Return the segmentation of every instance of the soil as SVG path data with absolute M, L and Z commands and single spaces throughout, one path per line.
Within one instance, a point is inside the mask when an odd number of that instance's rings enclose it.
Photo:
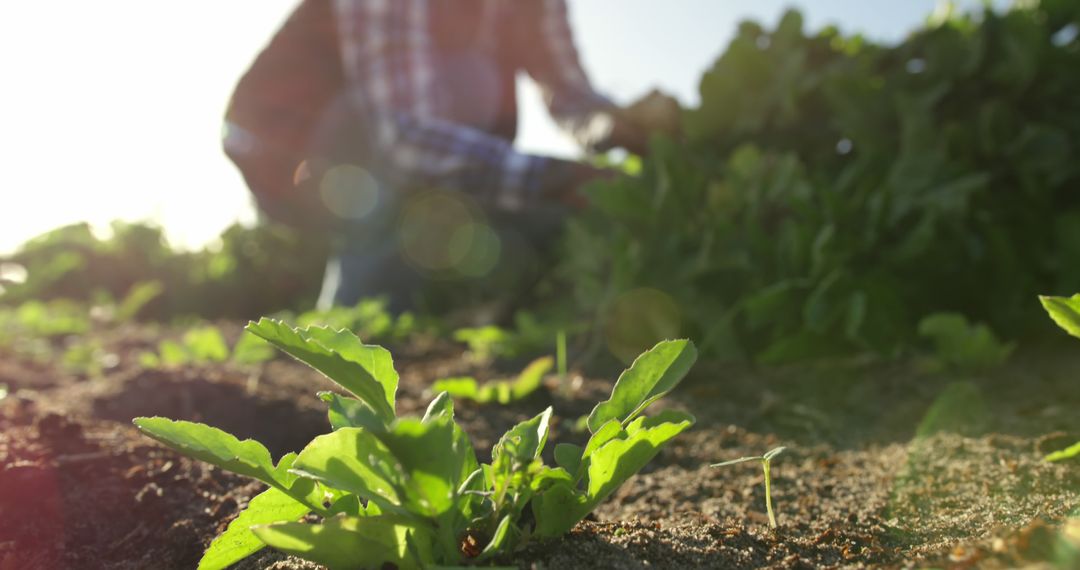
M 527 568 L 997 568 L 1063 566 L 1070 547 L 1063 537 L 1080 535 L 1068 516 L 1080 503 L 1080 465 L 1044 463 L 1042 455 L 1080 440 L 1080 418 L 1073 411 L 1080 400 L 1080 350 L 1018 354 L 1011 365 L 992 374 L 964 376 L 927 372 L 918 361 L 889 362 L 861 359 L 771 370 L 704 365 L 661 405 L 692 411 L 699 421 L 614 494 L 595 514 L 560 540 L 530 545 L 499 563 Z M 208 542 L 262 489 L 260 485 L 173 453 L 137 433 L 129 424 L 133 416 L 154 415 L 204 422 L 263 442 L 276 455 L 296 450 L 329 427 L 315 392 L 332 388 L 329 382 L 300 364 L 282 358 L 253 368 L 222 364 L 148 370 L 138 365 L 138 354 L 178 331 L 133 325 L 96 335 L 105 352 L 101 372 L 74 373 L 46 355 L 0 350 L 0 451 L 0 570 L 86 568 L 194 568 Z M 550 377 L 543 390 L 514 405 L 485 407 L 458 401 L 457 415 L 482 456 L 505 429 L 551 404 L 559 420 L 554 427 L 554 441 L 584 441 L 573 424 L 610 390 L 614 375 L 594 374 L 563 389 Z M 427 340 L 393 350 L 402 379 L 397 403 L 401 414 L 423 413 L 435 378 L 468 374 L 485 380 L 506 371 L 469 359 L 458 345 Z M 788 448 L 773 464 L 773 496 L 780 529 L 768 529 L 760 467 L 752 463 L 714 470 L 708 464 L 762 452 L 782 444 Z M 236 566 L 246 570 L 315 567 L 266 550 Z M 224 322 L 223 328 L 235 336 L 239 325 Z

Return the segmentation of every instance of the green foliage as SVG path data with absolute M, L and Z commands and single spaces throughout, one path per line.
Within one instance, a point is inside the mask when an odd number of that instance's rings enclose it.
M 785 446 L 773 449 L 761 456 L 744 457 L 711 465 L 710 467 L 714 468 L 730 466 L 743 463 L 756 461 L 761 463 L 764 477 L 766 505 L 770 528 L 774 530 L 778 528 L 771 497 L 771 463 L 774 458 L 785 451 Z
M 1039 297 L 1043 306 L 1057 324 L 1072 336 L 1080 338 L 1080 293 L 1070 298 L 1043 296 Z M 1054 462 L 1072 459 L 1080 456 L 1080 442 L 1070 447 L 1047 455 L 1044 460 Z
M 139 355 L 141 365 L 148 368 L 166 367 L 171 368 L 188 365 L 203 365 L 230 361 L 243 366 L 252 366 L 271 360 L 276 354 L 272 346 L 261 338 L 249 331 L 243 332 L 231 350 L 220 330 L 212 324 L 188 329 L 179 341 L 168 339 L 160 341 L 157 352 L 144 352 Z
M 491 325 L 482 327 L 463 328 L 453 331 L 452 339 L 466 344 L 471 355 L 477 360 L 488 361 L 500 357 L 513 357 L 513 349 L 510 343 L 511 336 L 509 332 L 498 326 Z
M 1080 338 L 1080 293 L 1069 298 L 1045 296 L 1041 296 L 1040 299 L 1044 307 L 1051 317 L 1061 328 L 1074 337 Z
M 789 12 L 772 31 L 744 22 L 733 42 L 701 81 L 701 105 L 684 116 L 685 142 L 656 139 L 639 177 L 595 184 L 589 191 L 595 208 L 570 224 L 561 275 L 572 285 L 578 310 L 597 316 L 596 331 L 609 339 L 655 329 L 639 345 L 671 331 L 697 339 L 704 355 L 772 363 L 863 350 L 892 354 L 916 341 L 920 317 L 941 312 L 963 313 L 999 332 L 1017 336 L 1037 326 L 1026 307 L 1036 290 L 1080 288 L 1080 194 L 1080 164 L 1073 157 L 1080 144 L 1080 40 L 1053 40 L 1065 26 L 1080 24 L 1075 13 L 1045 1 L 1020 3 L 1006 12 L 948 18 L 912 34 L 898 45 L 884 46 L 830 29 L 808 35 L 798 12 Z M 620 299 L 642 289 L 660 293 L 650 303 L 620 303 Z
M 167 339 L 160 342 L 157 353 L 144 353 L 140 355 L 141 363 L 147 367 L 175 367 L 192 364 L 204 364 L 225 362 L 230 357 L 230 350 L 220 330 L 213 326 L 203 326 L 190 329 L 186 331 L 179 342 Z
M 298 235 L 283 227 L 261 225 L 251 228 L 236 225 L 227 229 L 216 243 L 200 251 L 188 252 L 171 249 L 160 228 L 151 225 L 115 222 L 108 237 L 100 237 L 85 223 L 57 229 L 26 242 L 18 252 L 0 261 L 24 267 L 27 277 L 21 283 L 5 283 L 0 302 L 11 307 L 32 300 L 66 299 L 89 302 L 101 291 L 112 299 L 124 299 L 116 306 L 118 321 L 137 317 L 163 320 L 181 316 L 197 316 L 205 318 L 247 318 L 286 309 L 309 306 L 317 293 L 327 250 L 324 240 Z
M 395 317 L 387 311 L 387 302 L 385 298 L 363 299 L 354 307 L 335 307 L 325 310 L 316 310 L 303 313 L 296 318 L 299 327 L 320 326 L 351 331 L 366 341 L 398 342 L 406 338 L 418 330 L 418 324 L 415 315 L 407 312 Z
M 1015 344 L 1003 344 L 985 324 L 971 325 L 963 315 L 952 313 L 939 313 L 925 318 L 919 323 L 918 330 L 919 335 L 932 341 L 935 348 L 935 366 L 940 369 L 947 368 L 966 373 L 989 370 L 1003 364 L 1009 357 L 1015 348 Z
M 529 364 L 514 380 L 498 380 L 482 384 L 474 378 L 470 377 L 451 378 L 438 380 L 433 384 L 432 389 L 435 393 L 445 392 L 454 397 L 472 400 L 481 404 L 498 403 L 504 405 L 524 399 L 540 388 L 544 377 L 551 369 L 554 361 L 549 357 L 545 357 L 536 360 Z
M 465 343 L 472 358 L 481 361 L 489 361 L 499 358 L 519 358 L 549 351 L 553 343 L 557 345 L 559 335 L 568 332 L 579 332 L 583 327 L 568 324 L 569 317 L 557 308 L 554 314 L 539 314 L 527 311 L 518 311 L 514 314 L 513 327 L 507 328 L 492 325 L 481 327 L 455 329 L 452 335 L 453 340 Z
M 246 329 L 326 375 L 353 396 L 326 393 L 319 395 L 328 405 L 332 432 L 315 439 L 298 454 L 288 454 L 275 465 L 265 447 L 252 440 L 243 441 L 209 426 L 157 418 L 137 418 L 134 423 L 141 431 L 179 452 L 266 483 L 271 488 L 257 497 L 210 547 L 199 568 L 222 569 L 266 545 L 332 568 L 381 567 L 422 568 L 482 561 L 496 555 L 510 553 L 532 535 L 547 537 L 565 533 L 653 458 L 667 441 L 694 424 L 691 415 L 668 410 L 651 417 L 641 414 L 648 405 L 673 388 L 686 373 L 696 353 L 689 341 L 667 341 L 639 358 L 633 369 L 623 374 L 610 400 L 596 407 L 593 417 L 609 419 L 595 431 L 585 448 L 565 444 L 556 447 L 557 467 L 546 466 L 541 457 L 548 438 L 552 413 L 550 408 L 510 429 L 493 448 L 491 464 L 478 464 L 471 442 L 454 419 L 453 402 L 445 391 L 434 399 L 423 418 L 398 418 L 394 404 L 398 378 L 388 351 L 364 344 L 352 333 L 316 327 L 296 329 L 266 318 Z M 465 548 L 465 540 L 479 540 L 480 554 Z M 309 513 L 322 519 L 318 522 L 301 522 Z

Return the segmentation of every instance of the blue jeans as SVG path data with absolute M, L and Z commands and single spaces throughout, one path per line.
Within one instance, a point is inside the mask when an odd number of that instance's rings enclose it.
M 319 308 L 354 305 L 364 298 L 385 297 L 392 314 L 417 309 L 424 293 L 444 284 L 454 299 L 480 301 L 494 297 L 513 298 L 525 293 L 552 265 L 553 247 L 560 233 L 565 214 L 561 207 L 542 206 L 526 212 L 513 213 L 476 207 L 468 198 L 450 191 L 430 191 L 411 195 L 384 188 L 384 199 L 368 219 L 344 222 L 336 232 L 333 253 L 328 262 L 319 301 Z M 447 210 L 456 211 L 455 215 L 447 215 Z

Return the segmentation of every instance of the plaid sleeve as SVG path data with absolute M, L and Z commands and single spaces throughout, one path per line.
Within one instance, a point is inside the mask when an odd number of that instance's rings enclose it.
M 538 38 L 537 48 L 526 60 L 526 71 L 540 86 L 549 110 L 559 126 L 572 135 L 586 148 L 594 148 L 609 138 L 613 123 L 611 113 L 616 107 L 610 100 L 596 91 L 590 83 L 582 66 L 569 23 L 566 0 L 536 0 L 537 17 L 531 19 L 530 25 L 536 28 L 528 35 Z
M 432 63 L 432 39 L 429 26 L 431 0 L 335 0 L 347 82 L 358 103 L 373 122 L 375 145 L 395 183 L 437 185 L 466 191 L 506 209 L 517 209 L 537 198 L 544 189 L 545 170 L 549 168 L 549 158 L 518 153 L 509 142 L 481 131 L 445 120 Z

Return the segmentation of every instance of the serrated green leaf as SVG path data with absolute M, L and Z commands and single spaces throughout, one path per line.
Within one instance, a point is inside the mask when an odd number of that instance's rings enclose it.
M 696 360 L 697 353 L 693 343 L 687 340 L 662 341 L 637 359 L 618 379 L 613 389 L 610 399 L 598 404 L 589 416 L 588 422 L 589 430 L 595 432 L 609 420 L 615 419 L 624 424 L 632 420 L 650 404 L 665 395 L 679 383 L 688 372 Z
M 146 435 L 183 454 L 217 466 L 235 473 L 260 480 L 272 485 L 288 488 L 294 478 L 287 473 L 288 466 L 283 458 L 280 470 L 274 466 L 269 451 L 260 443 L 250 439 L 241 441 L 224 431 L 202 424 L 184 421 L 175 421 L 158 417 L 141 417 L 133 420 L 134 425 Z
M 395 398 L 399 377 L 394 369 L 391 354 L 381 347 L 365 345 L 350 331 L 334 331 L 326 328 L 312 327 L 304 329 L 296 329 L 276 320 L 264 318 L 257 323 L 248 323 L 246 330 L 273 344 L 287 353 L 315 369 L 356 396 L 373 409 L 385 423 L 390 423 L 395 417 Z
M 265 543 L 255 536 L 250 530 L 252 526 L 283 522 L 295 522 L 310 512 L 310 508 L 277 489 L 272 487 L 252 499 L 244 510 L 231 522 L 223 533 L 215 538 L 199 562 L 198 570 L 222 570 L 265 547 Z
M 1040 300 L 1046 310 L 1058 325 L 1072 336 L 1080 338 L 1080 293 L 1070 298 L 1046 296 L 1041 296 Z
M 329 519 L 322 524 L 284 523 L 255 527 L 251 530 L 262 542 L 278 550 L 325 566 L 330 570 L 357 570 L 365 568 L 380 568 L 389 563 L 401 569 L 421 568 L 423 561 L 415 559 L 405 546 L 410 529 L 400 518 L 386 516 L 370 517 L 346 517 L 340 516 Z

